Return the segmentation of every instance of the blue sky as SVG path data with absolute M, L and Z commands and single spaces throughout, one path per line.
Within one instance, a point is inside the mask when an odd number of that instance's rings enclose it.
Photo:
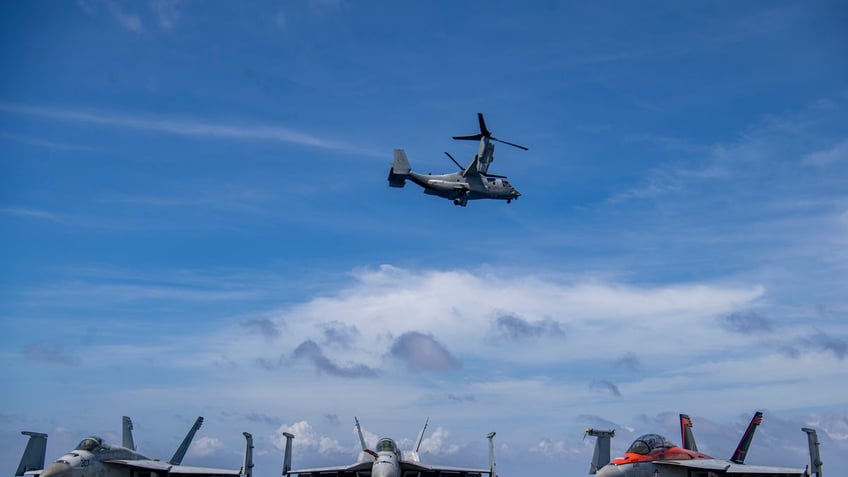
M 48 432 L 48 459 L 56 458 L 89 433 L 119 441 L 121 415 L 133 416 L 139 449 L 160 459 L 169 457 L 197 414 L 207 419 L 185 463 L 238 467 L 244 430 L 256 435 L 257 477 L 279 474 L 281 431 L 296 433 L 295 465 L 342 465 L 357 455 L 352 416 L 359 416 L 370 440 L 384 434 L 409 444 L 428 415 L 432 420 L 422 459 L 436 464 L 486 465 L 485 433 L 495 429 L 501 475 L 585 475 L 593 447 L 581 434 L 587 426 L 617 428 L 613 451 L 622 452 L 635 435 L 657 431 L 677 440 L 677 413 L 690 413 L 701 450 L 726 458 L 755 409 L 767 413 L 749 456 L 750 462 L 802 466 L 807 462 L 801 425 L 820 428 L 823 461 L 831 470 L 848 465 L 848 66 L 848 9 L 843 2 L 523 2 L 229 2 L 80 0 L 76 2 L 4 2 L 0 12 L 0 263 L 1 378 L 8 385 L 0 400 L 0 459 L 12 472 L 25 443 L 20 430 Z M 523 195 L 517 202 L 475 201 L 462 209 L 410 186 L 392 190 L 385 182 L 393 148 L 405 148 L 415 171 L 438 173 L 454 170 L 443 150 L 468 163 L 477 145 L 449 138 L 477 132 L 476 112 L 483 112 L 495 136 L 530 147 L 527 153 L 498 144 L 491 172 L 506 174 Z

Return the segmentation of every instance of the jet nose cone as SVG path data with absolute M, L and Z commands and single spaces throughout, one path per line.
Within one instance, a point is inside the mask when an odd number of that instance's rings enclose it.
M 625 475 L 625 470 L 620 466 L 609 464 L 603 467 L 596 472 L 596 477 L 621 477 Z
M 70 464 L 63 462 L 55 462 L 47 467 L 40 475 L 43 477 L 69 477 L 71 468 Z

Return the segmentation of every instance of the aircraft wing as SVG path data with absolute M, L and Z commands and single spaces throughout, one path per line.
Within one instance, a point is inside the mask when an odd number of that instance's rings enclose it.
M 715 472 L 723 476 L 773 477 L 778 476 L 806 476 L 806 469 L 740 464 L 736 464 L 729 461 L 717 459 L 694 459 L 692 460 L 665 460 L 652 462 L 653 464 L 663 466 L 674 466 Z
M 342 477 L 361 475 L 369 475 L 374 462 L 362 462 L 347 466 L 325 467 L 321 468 L 301 469 L 294 469 L 287 472 L 285 476 L 297 475 L 302 476 Z
M 490 469 L 480 469 L 432 465 L 404 461 L 400 463 L 403 476 L 407 471 L 418 472 L 423 477 L 443 477 L 454 476 L 473 477 L 490 476 Z
M 241 469 L 223 469 L 177 465 L 173 465 L 166 462 L 154 460 L 108 460 L 103 463 L 106 463 L 124 468 L 136 470 L 144 470 L 154 472 L 162 472 L 173 475 L 210 476 L 237 476 L 241 475 Z

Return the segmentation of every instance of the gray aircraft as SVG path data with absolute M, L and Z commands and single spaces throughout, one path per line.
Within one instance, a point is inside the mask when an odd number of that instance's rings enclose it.
M 251 477 L 253 468 L 252 455 L 253 444 L 251 435 L 247 432 L 243 433 L 246 440 L 245 454 L 242 468 L 236 470 L 188 466 L 180 465 L 195 435 L 202 425 L 203 418 L 199 416 L 170 460 L 165 462 L 147 457 L 136 451 L 132 433 L 132 423 L 129 417 L 123 416 L 122 446 L 109 444 L 99 437 L 93 436 L 84 438 L 73 451 L 67 453 L 44 469 L 47 434 L 22 432 L 30 438 L 15 476 L 52 477 L 106 477 L 191 476 L 240 476 Z
M 614 436 L 614 430 L 586 429 L 585 434 L 596 437 L 594 454 L 589 473 L 601 477 L 649 477 L 654 476 L 675 477 L 730 477 L 734 476 L 755 477 L 809 477 L 810 468 L 792 468 L 743 464 L 757 427 L 762 422 L 762 412 L 757 412 L 752 419 L 730 459 L 717 459 L 699 452 L 692 431 L 692 422 L 688 415 L 680 414 L 680 421 L 682 446 L 678 447 L 665 437 L 657 434 L 646 434 L 638 437 L 628 449 L 622 457 L 610 460 L 610 441 Z M 821 462 L 818 452 L 818 438 L 815 430 L 803 428 L 807 434 L 811 460 L 812 471 L 821 477 Z
M 295 475 L 302 477 L 306 476 L 315 477 L 402 477 L 406 476 L 427 477 L 444 477 L 449 476 L 476 477 L 487 476 L 496 477 L 493 438 L 496 432 L 492 432 L 487 435 L 489 443 L 489 469 L 480 469 L 421 464 L 418 453 L 429 419 L 425 423 L 419 435 L 414 450 L 402 453 L 393 439 L 387 438 L 379 439 L 375 450 L 368 449 L 364 440 L 358 419 L 354 418 L 362 450 L 354 464 L 342 466 L 291 470 L 291 453 L 294 436 L 289 433 L 284 433 L 286 440 L 283 471 L 283 477 Z
M 395 148 L 393 161 L 391 165 L 388 177 L 389 186 L 402 188 L 408 180 L 424 188 L 424 193 L 450 199 L 458 206 L 466 206 L 468 200 L 485 199 L 493 199 L 504 200 L 508 203 L 522 195 L 507 180 L 506 176 L 491 174 L 487 171 L 493 159 L 495 141 L 528 151 L 526 147 L 498 139 L 487 129 L 482 113 L 478 113 L 480 134 L 465 136 L 453 136 L 457 140 L 479 140 L 478 152 L 468 166 L 463 167 L 448 152 L 444 152 L 459 168 L 460 172 L 436 175 L 413 172 L 404 150 Z

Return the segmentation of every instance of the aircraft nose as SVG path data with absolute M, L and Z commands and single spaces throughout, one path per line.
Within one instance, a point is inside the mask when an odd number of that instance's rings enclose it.
M 373 466 L 372 469 L 371 477 L 398 477 L 399 474 L 396 466 L 385 463 L 381 464 L 379 463 Z
M 70 471 L 71 467 L 70 464 L 63 462 L 55 462 L 47 467 L 40 475 L 43 477 L 69 477 L 71 472 Z
M 601 468 L 596 472 L 596 477 L 620 477 L 624 476 L 626 472 L 619 466 L 608 464 Z

